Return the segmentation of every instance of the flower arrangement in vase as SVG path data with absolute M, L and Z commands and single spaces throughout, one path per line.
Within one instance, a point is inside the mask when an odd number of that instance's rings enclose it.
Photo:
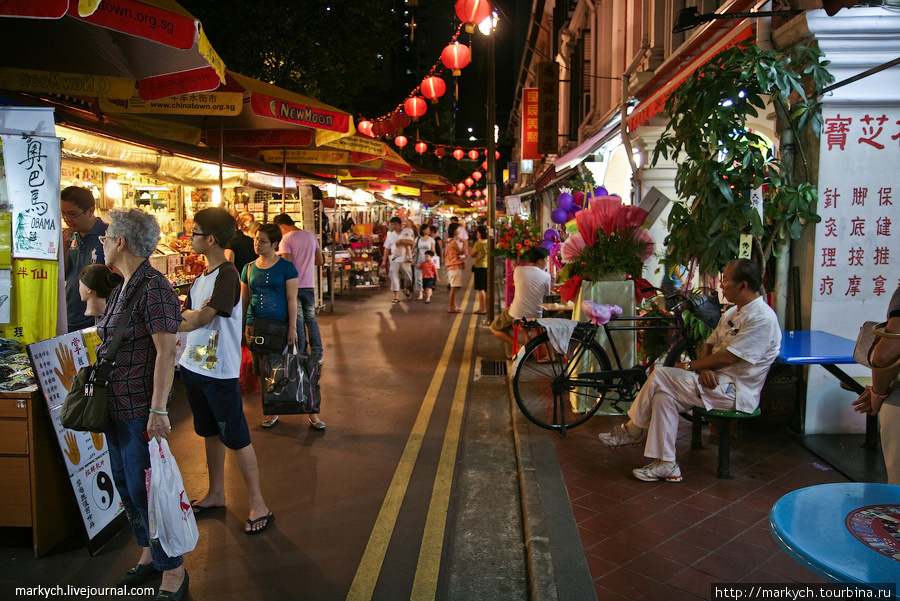
M 497 239 L 492 255 L 514 260 L 522 259 L 531 249 L 541 245 L 543 239 L 537 224 L 516 215 L 500 225 Z
M 600 196 L 590 200 L 589 205 L 575 214 L 577 229 L 562 245 L 561 255 L 564 266 L 559 277 L 565 283 L 560 291 L 563 298 L 574 298 L 583 280 L 598 281 L 616 274 L 637 278 L 641 276 L 644 264 L 654 253 L 654 241 L 642 226 L 648 215 L 646 211 L 635 206 L 623 205 L 618 196 Z

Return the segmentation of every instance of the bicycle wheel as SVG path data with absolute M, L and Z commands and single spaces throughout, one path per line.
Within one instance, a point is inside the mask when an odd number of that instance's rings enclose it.
M 667 367 L 674 367 L 678 363 L 683 363 L 697 358 L 695 353 L 689 351 L 687 339 L 681 338 L 675 344 L 667 354 L 664 360 L 663 365 Z
M 604 399 L 605 391 L 600 388 L 577 387 L 572 380 L 582 373 L 605 371 L 610 369 L 610 363 L 604 350 L 594 341 L 587 345 L 577 331 L 570 340 L 565 355 L 552 350 L 547 333 L 542 333 L 526 344 L 523 357 L 519 360 L 513 379 L 513 391 L 516 402 L 522 412 L 530 421 L 543 428 L 562 431 L 580 425 L 595 413 Z

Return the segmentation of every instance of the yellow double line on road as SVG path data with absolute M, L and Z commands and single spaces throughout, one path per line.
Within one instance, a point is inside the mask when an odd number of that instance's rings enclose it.
M 347 597 L 347 601 L 371 601 L 387 550 L 434 407 L 448 368 L 454 347 L 465 313 L 458 313 L 455 319 L 439 362 L 378 515 L 361 561 Z M 427 601 L 435 598 L 453 475 L 466 399 L 477 318 L 471 318 L 467 331 L 461 366 L 448 420 L 422 540 L 411 597 L 411 601 Z M 472 283 L 470 279 L 461 307 L 467 307 L 471 296 Z

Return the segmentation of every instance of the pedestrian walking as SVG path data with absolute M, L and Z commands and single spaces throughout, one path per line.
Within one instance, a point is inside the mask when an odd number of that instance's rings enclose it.
M 207 208 L 195 214 L 191 243 L 194 252 L 207 258 L 208 267 L 193 282 L 186 298 L 179 331 L 187 332 L 184 352 L 179 363 L 181 376 L 193 415 L 195 433 L 204 438 L 208 473 L 208 489 L 205 496 L 190 503 L 196 516 L 224 508 L 226 503 L 224 471 L 226 448 L 233 451 L 240 471 L 248 490 L 250 511 L 245 528 L 246 534 L 259 534 L 275 520 L 261 494 L 258 464 L 244 413 L 239 379 L 241 362 L 242 312 L 240 276 L 234 264 L 226 259 L 224 245 L 234 236 L 235 219 L 222 208 Z
M 416 239 L 415 256 L 412 262 L 414 266 L 414 286 L 413 290 L 417 293 L 417 300 L 423 300 L 423 272 L 420 266 L 425 260 L 425 253 L 429 251 L 434 255 L 435 245 L 435 240 L 430 236 L 431 228 L 426 224 L 422 224 L 419 229 L 419 237 Z
M 408 227 L 404 228 L 401 219 L 395 216 L 391 218 L 390 223 L 391 230 L 385 240 L 383 266 L 388 273 L 393 294 L 392 304 L 400 303 L 399 295 L 401 290 L 405 287 L 407 300 L 411 299 L 412 279 L 412 250 L 415 245 L 415 237 L 414 230 Z
M 448 280 L 450 288 L 448 313 L 459 313 L 461 310 L 457 303 L 456 299 L 459 290 L 462 284 L 462 274 L 465 263 L 465 252 L 456 236 L 457 231 L 460 227 L 458 223 L 451 223 L 448 228 L 447 236 L 448 240 L 445 255 L 445 260 Z
M 487 236 L 488 234 L 486 226 L 478 226 L 476 230 L 476 235 L 477 239 L 472 248 L 474 262 L 473 267 L 474 283 L 474 287 L 479 304 L 479 309 L 474 313 L 481 314 L 486 314 L 486 292 L 488 284 L 488 251 Z
M 175 336 L 181 321 L 181 304 L 170 282 L 149 263 L 148 257 L 155 251 L 160 238 L 159 225 L 154 217 L 138 209 L 116 210 L 109 212 L 110 223 L 105 236 L 101 236 L 106 264 L 122 273 L 123 282 L 114 292 L 97 326 L 101 341 L 96 354 L 104 356 L 119 323 L 124 320 L 129 323 L 117 352 L 107 387 L 111 423 L 104 433 L 109 447 L 110 469 L 128 521 L 142 550 L 138 563 L 117 581 L 119 586 L 132 586 L 145 581 L 159 571 L 163 573 L 158 598 L 180 601 L 187 593 L 189 581 L 182 556 L 168 557 L 158 540 L 149 538 L 148 499 L 145 472 L 151 465 L 146 437 L 167 438 L 171 431 L 167 408 L 171 399 L 175 362 Z M 139 294 L 131 315 L 124 311 L 134 294 Z
M 430 303 L 435 288 L 436 280 L 437 268 L 434 262 L 434 253 L 430 250 L 424 252 L 424 260 L 416 267 L 422 274 L 422 282 L 425 298 L 425 303 Z
M 241 274 L 241 289 L 243 313 L 245 317 L 245 339 L 249 342 L 253 337 L 253 321 L 256 317 L 280 321 L 287 324 L 287 345 L 297 344 L 298 282 L 298 274 L 293 264 L 277 255 L 278 246 L 282 238 L 281 230 L 276 224 L 262 224 L 256 232 L 254 249 L 258 256 L 256 260 L 247 264 Z M 263 373 L 259 355 L 253 352 L 253 370 L 260 378 L 260 388 L 265 390 Z M 279 419 L 277 415 L 269 415 L 264 420 L 261 425 L 266 428 L 274 426 Z
M 298 273 L 298 347 L 301 354 L 307 354 L 307 341 L 312 354 L 318 357 L 319 364 L 323 363 L 324 349 L 317 321 L 315 290 L 315 267 L 324 265 L 324 257 L 315 234 L 296 227 L 293 219 L 288 215 L 283 213 L 276 216 L 272 221 L 281 229 L 282 237 L 278 252 L 284 259 L 292 262 Z M 310 414 L 308 417 L 312 428 L 322 431 L 326 427 L 317 414 Z

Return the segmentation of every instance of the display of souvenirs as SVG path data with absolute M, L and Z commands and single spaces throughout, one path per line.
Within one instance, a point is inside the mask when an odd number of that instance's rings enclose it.
M 10 392 L 28 388 L 35 385 L 34 374 L 30 362 L 22 344 L 14 339 L 0 338 L 0 392 Z

